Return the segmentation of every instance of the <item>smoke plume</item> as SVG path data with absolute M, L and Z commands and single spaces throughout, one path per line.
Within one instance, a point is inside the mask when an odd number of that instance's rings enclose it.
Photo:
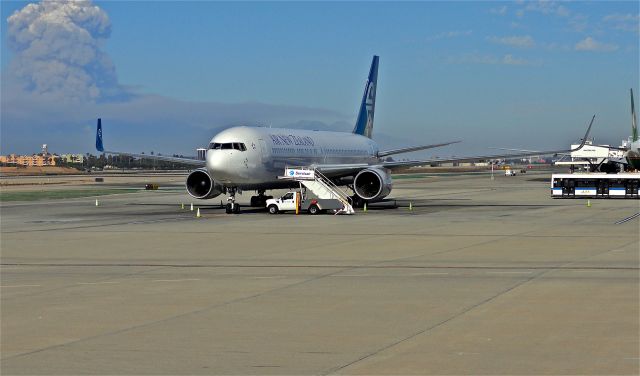
M 124 94 L 118 84 L 114 66 L 108 56 L 101 49 L 103 43 L 110 36 L 111 26 L 107 13 L 89 1 L 46 1 L 36 4 L 30 4 L 8 17 L 8 45 L 14 53 L 13 59 L 9 68 L 11 78 L 18 87 L 28 92 L 58 99 L 78 101 L 96 101 L 116 98 Z

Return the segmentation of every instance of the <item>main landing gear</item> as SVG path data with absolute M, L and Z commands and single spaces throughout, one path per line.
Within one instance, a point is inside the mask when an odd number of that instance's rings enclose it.
M 237 188 L 233 187 L 235 188 L 229 188 L 227 193 L 229 194 L 228 201 L 226 205 L 225 210 L 227 214 L 239 214 L 240 212 L 240 205 L 236 203 L 235 202 L 235 196 L 237 192 Z
M 355 208 L 364 208 L 364 207 L 367 202 L 368 201 L 360 197 L 356 194 L 355 193 L 352 197 L 352 206 Z
M 266 201 L 273 198 L 273 196 L 266 196 L 265 194 L 265 190 L 258 190 L 258 195 L 256 196 L 252 196 L 250 200 L 250 206 L 255 207 L 265 207 L 266 205 Z

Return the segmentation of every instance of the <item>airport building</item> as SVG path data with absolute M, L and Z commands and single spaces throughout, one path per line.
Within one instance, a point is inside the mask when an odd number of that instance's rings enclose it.
M 59 157 L 56 155 L 43 155 L 39 154 L 27 155 L 21 155 L 11 154 L 7 156 L 0 156 L 0 164 L 12 165 L 35 166 L 41 167 L 44 166 L 56 166 L 56 161 Z
M 43 144 L 42 148 L 42 152 L 40 154 L 26 155 L 21 155 L 11 154 L 7 156 L 0 156 L 0 164 L 7 165 L 35 166 L 37 167 L 50 166 L 54 166 L 57 164 L 56 162 L 60 157 L 54 154 L 50 154 L 48 151 L 47 144 Z
M 59 156 L 61 160 L 67 163 L 81 164 L 84 163 L 85 157 L 83 154 L 63 154 Z
M 198 148 L 196 149 L 197 155 L 196 153 L 198 161 L 199 160 L 206 160 L 206 155 L 207 149 L 205 148 Z

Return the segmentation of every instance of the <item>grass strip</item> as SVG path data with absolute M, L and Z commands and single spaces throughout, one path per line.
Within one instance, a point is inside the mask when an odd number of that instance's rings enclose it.
M 35 190 L 31 191 L 5 192 L 0 192 L 0 201 L 30 201 L 56 199 L 66 199 L 75 198 L 116 194 L 137 192 L 141 190 L 138 189 L 79 189 L 75 190 L 45 190 L 39 191 Z

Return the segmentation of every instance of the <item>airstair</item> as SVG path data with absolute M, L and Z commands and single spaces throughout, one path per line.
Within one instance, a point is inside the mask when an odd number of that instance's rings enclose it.
M 340 201 L 344 207 L 335 214 L 354 214 L 355 212 L 351 203 L 351 197 L 347 194 L 332 181 L 316 169 L 307 167 L 286 168 L 284 178 L 288 178 L 299 182 L 320 199 L 332 199 Z

